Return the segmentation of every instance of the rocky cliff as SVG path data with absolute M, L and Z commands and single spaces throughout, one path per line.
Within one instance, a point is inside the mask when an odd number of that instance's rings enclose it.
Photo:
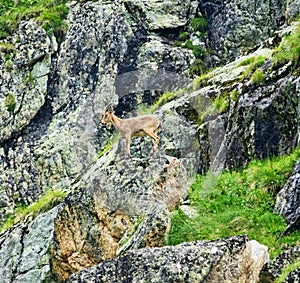
M 67 3 L 69 9 L 66 34 L 60 39 L 49 33 L 34 19 L 21 20 L 14 32 L 0 41 L 0 200 L 0 218 L 2 222 L 21 205 L 31 205 L 50 189 L 62 189 L 68 192 L 66 199 L 59 205 L 39 215 L 30 215 L 0 235 L 0 282 L 89 282 L 113 282 L 127 282 L 122 277 L 134 280 L 157 280 L 157 273 L 167 282 L 217 282 L 220 278 L 228 282 L 257 282 L 260 269 L 268 258 L 266 248 L 249 240 L 245 235 L 218 241 L 186 244 L 173 248 L 163 247 L 170 228 L 171 211 L 177 209 L 186 198 L 194 174 L 238 168 L 255 158 L 262 158 L 290 153 L 298 144 L 298 103 L 300 87 L 299 67 L 290 61 L 272 64 L 274 49 L 284 36 L 296 30 L 298 24 L 293 21 L 299 12 L 298 0 L 248 3 L 244 1 L 140 1 L 122 0 L 117 1 L 75 1 Z M 171 95 L 157 105 L 155 114 L 163 122 L 158 155 L 150 154 L 151 142 L 146 138 L 133 141 L 131 149 L 132 159 L 124 159 L 122 142 L 115 143 L 112 128 L 101 126 L 100 121 L 106 105 L 112 103 L 116 105 L 115 113 L 122 117 L 135 116 L 143 104 L 149 109 L 166 92 Z M 289 221 L 291 231 L 299 228 L 299 213 L 297 197 L 298 166 L 279 196 L 275 209 Z M 199 64 L 199 60 L 207 67 L 219 66 L 212 71 L 193 80 L 190 70 Z M 263 74 L 260 78 L 254 75 L 257 69 Z M 117 269 L 120 265 L 129 267 L 123 271 Z M 198 260 L 209 255 L 208 261 Z M 72 274 L 92 266 L 89 270 Z M 173 262 L 167 269 L 166 262 Z M 195 270 L 189 268 L 197 263 Z M 205 18 L 206 24 L 198 20 Z M 145 274 L 153 274 L 148 279 Z

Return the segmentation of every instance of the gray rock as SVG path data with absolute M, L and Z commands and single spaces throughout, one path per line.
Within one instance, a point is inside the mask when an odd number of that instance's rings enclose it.
M 15 112 L 11 112 L 6 109 L 0 113 L 0 156 L 1 188 L 7 188 L 1 191 L 2 206 L 0 214 L 1 218 L 11 212 L 17 202 L 21 201 L 27 204 L 34 202 L 42 192 L 50 188 L 62 187 L 67 188 L 76 179 L 86 172 L 97 158 L 97 152 L 104 147 L 111 133 L 100 126 L 99 122 L 106 105 L 110 102 L 119 100 L 123 113 L 131 112 L 125 101 L 138 98 L 134 93 L 130 96 L 131 91 L 124 93 L 124 78 L 136 92 L 140 92 L 143 101 L 146 96 L 143 91 L 157 91 L 156 95 L 170 86 L 176 87 L 176 81 L 181 81 L 182 73 L 188 69 L 194 58 L 190 51 L 167 44 L 161 35 L 149 36 L 148 31 L 137 23 L 132 11 L 121 1 L 112 2 L 92 2 L 71 4 L 68 19 L 69 28 L 64 41 L 58 49 L 55 38 L 49 38 L 44 30 L 33 21 L 21 22 L 19 29 L 9 42 L 16 52 L 10 54 L 12 63 L 11 69 L 6 66 L 5 54 L 1 53 L 0 69 L 1 75 L 0 104 L 5 105 L 5 98 L 9 93 L 13 94 L 16 104 Z M 169 84 L 154 83 L 151 79 L 171 77 L 170 73 L 174 77 Z M 181 6 L 172 5 L 176 11 L 181 11 Z
M 152 0 L 148 1 L 138 1 L 127 0 L 123 1 L 135 18 L 137 22 L 143 25 L 145 29 L 152 31 L 152 30 L 167 29 L 172 29 L 185 26 L 189 18 L 195 15 L 197 6 L 197 1 L 190 1 L 190 0 L 182 2 L 177 0 L 163 1 Z
M 288 224 L 288 226 L 283 234 L 296 230 L 300 229 L 300 161 L 298 161 L 296 165 L 292 174 L 284 186 L 276 196 L 276 201 L 274 209 L 274 212 L 282 215 Z
M 110 259 L 129 250 L 145 247 L 161 246 L 165 243 L 170 227 L 170 210 L 177 208 L 186 195 L 189 185 L 184 169 L 178 160 L 172 157 L 162 156 L 155 158 L 136 158 L 129 160 L 124 160 L 123 153 L 117 154 L 117 145 L 114 149 L 98 160 L 75 186 L 73 191 L 68 197 L 62 210 L 55 221 L 54 240 L 53 245 L 50 250 L 52 271 L 60 280 L 64 280 L 76 271 L 92 266 L 104 260 Z
M 291 21 L 295 20 L 295 18 L 299 15 L 300 9 L 300 5 L 299 1 L 295 0 L 288 0 L 286 4 L 285 17 L 287 23 L 290 24 L 291 22 Z
M 254 241 L 249 241 L 246 236 L 240 236 L 214 241 L 201 241 L 190 243 L 184 243 L 177 246 L 171 247 L 140 249 L 128 252 L 122 256 L 118 257 L 77 273 L 68 278 L 67 282 L 163 282 L 232 282 L 243 282 L 252 283 L 257 282 L 259 269 L 268 258 L 267 248 Z
M 300 282 L 300 268 L 296 268 L 298 269 L 293 270 L 287 277 L 284 282 L 285 283 L 295 283 Z
M 57 207 L 32 219 L 28 216 L 26 219 L 0 235 L 0 281 L 4 283 L 13 282 L 19 283 L 34 282 L 44 282 L 45 279 L 51 277 L 51 270 L 48 251 L 50 244 L 53 240 L 54 222 L 60 208 Z
M 268 3 L 263 1 L 257 2 L 252 2 L 240 0 L 236 0 L 234 1 L 202 1 L 200 5 L 200 10 L 207 20 L 209 33 L 208 38 L 208 47 L 214 51 L 214 56 L 211 57 L 212 62 L 219 64 L 221 62 L 231 60 L 242 54 L 242 52 L 255 46 L 263 42 L 267 38 L 271 36 L 273 32 L 283 24 L 283 3 L 280 1 L 276 1 Z M 217 55 L 217 59 L 213 58 Z
M 274 259 L 273 260 L 266 263 L 263 267 L 261 271 L 259 276 L 260 280 L 259 282 L 264 283 L 274 282 L 276 278 L 278 278 L 282 273 L 285 267 L 299 260 L 300 256 L 300 246 L 295 246 L 291 248 L 290 249 L 283 252 Z M 289 275 L 291 281 L 287 281 L 287 278 L 285 282 L 298 282 L 296 281 L 292 281 L 292 274 Z M 296 269 L 295 273 L 295 277 L 293 278 L 297 278 L 297 275 L 296 275 L 298 271 Z

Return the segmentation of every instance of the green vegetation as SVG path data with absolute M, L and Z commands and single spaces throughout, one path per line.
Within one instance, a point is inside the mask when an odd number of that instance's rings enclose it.
M 229 101 L 228 97 L 224 95 L 222 95 L 218 96 L 213 102 L 213 105 L 218 112 L 220 114 L 226 112 L 227 108 L 228 110 L 229 105 Z
M 60 42 L 60 40 L 63 36 L 66 30 L 66 24 L 64 20 L 67 16 L 68 12 L 68 7 L 64 4 L 68 1 L 64 0 L 21 0 L 17 1 L 9 0 L 4 0 L 0 5 L 0 38 L 5 38 L 7 35 L 12 34 L 21 20 L 25 20 L 34 19 L 41 24 L 42 27 L 50 34 L 54 33 Z
M 199 36 L 201 37 L 205 37 L 207 34 L 207 22 L 205 18 L 203 17 L 196 17 L 198 18 L 191 19 L 190 24 L 194 31 L 196 31 L 200 33 Z
M 294 270 L 300 268 L 300 258 L 297 258 L 294 262 L 286 266 L 282 272 L 282 273 L 279 277 L 275 279 L 274 283 L 281 283 L 285 282 L 286 277 Z
M 210 79 L 214 77 L 215 76 L 211 73 L 203 73 L 203 74 L 197 77 L 193 80 L 193 89 L 196 90 L 203 87 L 207 86 L 207 84 L 209 80 Z
M 110 136 L 110 139 L 108 139 L 105 145 L 102 149 L 98 151 L 97 155 L 97 159 L 99 159 L 101 157 L 112 148 L 113 145 L 116 144 L 119 139 L 119 135 L 117 134 L 113 134 L 111 138 Z
M 189 32 L 182 32 L 181 34 L 180 32 L 179 39 L 179 40 L 184 42 L 185 41 L 189 39 L 190 37 L 190 36 Z
M 257 86 L 262 85 L 265 81 L 265 77 L 266 77 L 264 73 L 263 73 L 261 69 L 257 69 L 252 75 L 250 80 L 251 84 L 253 84 Z
M 299 231 L 281 238 L 280 237 L 281 233 L 285 230 L 286 224 L 282 217 L 273 213 L 274 201 L 274 195 L 285 183 L 291 173 L 296 162 L 300 156 L 300 149 L 296 149 L 291 155 L 262 160 L 257 160 L 252 162 L 246 167 L 237 172 L 223 172 L 220 177 L 212 174 L 208 176 L 199 176 L 191 187 L 189 197 L 197 213 L 196 218 L 187 218 L 180 209 L 174 213 L 172 220 L 172 225 L 169 237 L 168 244 L 174 245 L 184 241 L 190 241 L 206 239 L 212 240 L 235 235 L 248 234 L 250 238 L 258 241 L 262 244 L 268 246 L 271 257 L 275 256 L 285 248 L 299 242 L 300 235 Z
M 289 35 L 285 36 L 275 51 L 276 53 L 274 54 L 273 61 L 273 65 L 279 65 L 291 62 L 294 71 L 298 70 L 299 72 L 300 60 L 300 44 L 299 46 L 300 38 L 300 24 L 299 24 L 295 32 Z
M 172 92 L 167 91 L 157 98 L 153 105 L 144 104 L 140 104 L 138 108 L 137 113 L 140 115 L 151 114 L 161 106 L 179 97 L 187 92 L 189 90 L 182 88 L 184 89 L 182 89 Z
M 49 190 L 42 196 L 41 196 L 39 200 L 32 204 L 28 206 L 20 205 L 16 207 L 14 212 L 10 215 L 8 215 L 6 219 L 2 224 L 0 228 L 0 231 L 6 230 L 8 229 L 19 221 L 23 219 L 27 216 L 32 215 L 33 217 L 41 213 L 45 212 L 49 210 L 58 204 L 63 201 L 67 194 L 65 191 L 61 190 Z
M 207 68 L 204 62 L 204 59 L 207 54 L 208 51 L 204 49 L 199 45 L 194 45 L 189 32 L 185 31 L 182 31 L 179 36 L 179 40 L 178 40 L 174 42 L 174 46 L 188 49 L 192 51 L 196 59 L 194 63 L 192 65 L 190 69 L 190 75 L 194 76 L 195 75 L 200 75 L 204 73 Z M 200 38 L 207 36 L 207 23 L 204 17 L 198 17 L 190 20 L 190 25 L 193 31 L 194 31 L 194 35 L 198 36 Z
M 266 60 L 266 58 L 262 56 L 258 56 L 254 57 L 251 57 L 246 59 L 240 63 L 237 67 L 242 66 L 248 66 L 248 67 L 243 74 L 242 79 L 244 79 L 250 75 L 254 72 L 259 68 L 263 66 Z
M 14 111 L 16 107 L 16 101 L 14 95 L 11 93 L 10 93 L 6 96 L 5 101 L 4 103 L 6 108 L 9 112 L 14 112 Z
M 232 90 L 231 94 L 231 98 L 233 101 L 237 101 L 238 99 L 238 91 L 239 90 L 235 89 L 233 90 Z

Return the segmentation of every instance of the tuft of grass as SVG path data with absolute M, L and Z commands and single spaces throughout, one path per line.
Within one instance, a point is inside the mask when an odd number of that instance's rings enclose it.
M 113 147 L 113 145 L 117 143 L 119 139 L 119 134 L 113 134 L 111 138 L 107 140 L 107 142 L 104 147 L 100 150 L 98 151 L 97 155 L 97 159 L 99 159 L 101 157 Z
M 238 91 L 239 90 L 235 89 L 233 90 L 232 90 L 231 94 L 231 98 L 233 101 L 237 101 L 238 99 Z
M 262 56 L 255 56 L 257 57 L 252 57 L 245 60 L 241 62 L 238 66 L 247 66 L 248 64 L 248 67 L 243 74 L 242 79 L 244 79 L 250 75 L 254 72 L 259 68 L 263 66 L 266 60 L 266 58 Z
M 266 76 L 261 69 L 257 69 L 252 75 L 250 80 L 251 84 L 258 86 L 262 85 L 265 81 Z
M 295 31 L 291 34 L 284 37 L 279 45 L 275 51 L 275 53 L 273 57 L 273 66 L 284 64 L 290 62 L 291 62 L 293 69 L 299 71 L 300 59 L 300 44 L 299 46 L 300 38 L 300 24 L 299 24 Z
M 9 93 L 6 97 L 4 103 L 7 110 L 7 111 L 12 112 L 14 112 L 16 107 L 16 103 L 17 105 L 14 95 L 11 93 Z
M 203 73 L 203 74 L 197 77 L 193 80 L 193 89 L 196 90 L 201 88 L 207 86 L 209 80 L 215 76 L 211 73 Z
M 237 172 L 223 172 L 220 177 L 216 176 L 214 182 L 208 182 L 214 185 L 207 185 L 207 180 L 206 176 L 198 176 L 193 185 L 191 186 L 189 195 L 192 205 L 197 212 L 196 218 L 188 218 L 179 210 L 173 213 L 171 230 L 169 235 L 168 244 L 173 245 L 186 241 L 204 240 L 213 240 L 230 236 L 237 235 L 248 234 L 250 239 L 254 239 L 263 244 L 269 247 L 271 258 L 277 255 L 284 249 L 291 246 L 299 241 L 300 231 L 295 232 L 282 238 L 278 238 L 287 226 L 283 218 L 273 213 L 274 201 L 274 193 L 278 191 L 285 183 L 292 171 L 296 162 L 300 157 L 300 149 L 297 149 L 290 155 L 263 160 L 256 160 L 252 162 L 246 167 Z
M 207 22 L 205 18 L 203 17 L 197 17 L 190 20 L 190 24 L 194 31 L 198 31 L 200 33 L 200 37 L 204 37 L 206 35 L 207 31 Z
M 63 201 L 67 194 L 68 193 L 62 190 L 50 190 L 46 192 L 45 193 L 45 194 L 41 196 L 39 200 L 32 204 L 28 206 L 20 205 L 16 207 L 13 213 L 7 216 L 5 220 L 2 224 L 0 228 L 1 232 L 8 229 L 18 222 L 25 218 L 26 216 L 30 215 L 35 216 L 39 214 L 47 211 Z
M 283 270 L 281 274 L 278 278 L 275 279 L 274 283 L 281 283 L 286 282 L 285 280 L 290 273 L 295 270 L 299 268 L 300 268 L 300 258 L 299 258 L 294 261 L 294 262 L 287 265 Z
M 184 41 L 188 40 L 190 37 L 190 33 L 188 32 L 181 32 L 179 36 L 179 40 Z
M 218 96 L 213 102 L 213 105 L 218 112 L 220 114 L 226 112 L 229 106 L 229 100 L 227 96 L 223 95 L 220 95 L 222 96 Z

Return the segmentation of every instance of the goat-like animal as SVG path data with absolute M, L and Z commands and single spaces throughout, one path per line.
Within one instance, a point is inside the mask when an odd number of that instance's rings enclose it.
M 117 129 L 120 134 L 126 141 L 126 156 L 129 157 L 130 155 L 130 145 L 132 137 L 139 137 L 147 135 L 152 138 L 153 146 L 153 150 L 156 151 L 158 146 L 159 138 L 154 132 L 161 126 L 161 122 L 155 116 L 151 115 L 144 115 L 132 118 L 124 119 L 118 118 L 114 113 L 113 106 L 108 106 L 106 109 L 101 121 L 102 124 L 106 125 L 110 123 Z

